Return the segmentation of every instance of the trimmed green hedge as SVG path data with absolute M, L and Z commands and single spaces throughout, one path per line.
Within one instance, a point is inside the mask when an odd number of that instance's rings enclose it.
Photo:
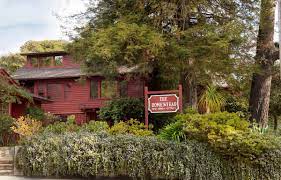
M 56 135 L 53 134 L 37 136 L 25 143 L 19 151 L 17 157 L 17 166 L 22 169 L 25 175 L 34 176 L 81 176 L 85 177 L 104 176 L 128 176 L 143 179 L 173 179 L 196 180 L 208 179 L 209 180 L 232 180 L 257 179 L 261 180 L 266 179 L 281 179 L 281 151 L 272 151 L 271 153 L 263 154 L 260 158 L 251 163 L 229 159 L 225 159 L 210 150 L 206 144 L 199 143 L 195 141 L 191 141 L 184 143 L 178 143 L 160 140 L 154 137 L 139 137 L 126 135 L 110 136 L 106 134 L 76 133 L 66 133 L 68 134 Z M 267 163 L 262 163 L 265 158 Z

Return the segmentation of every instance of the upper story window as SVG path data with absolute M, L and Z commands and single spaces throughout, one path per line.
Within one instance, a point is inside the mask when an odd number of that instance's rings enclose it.
M 33 67 L 37 67 L 41 68 L 42 67 L 46 67 L 61 66 L 63 63 L 63 56 L 47 56 L 45 57 L 31 57 L 30 59 L 30 63 L 32 66 Z
M 98 80 L 91 80 L 90 83 L 90 95 L 91 99 L 104 98 L 114 98 L 118 96 L 119 94 L 117 90 L 117 81 L 113 81 L 103 80 L 104 81 Z
M 39 83 L 38 86 L 38 95 L 44 97 L 45 97 L 45 89 L 44 91 L 45 87 L 45 84 L 41 83 Z
M 72 93 L 71 88 L 71 84 L 70 83 L 66 83 L 65 85 L 64 83 L 64 99 L 67 100 L 71 99 L 71 91 Z
M 119 84 L 119 89 L 120 97 L 127 97 L 128 95 L 128 82 L 124 80 L 125 81 L 120 81 Z
M 101 97 L 104 98 L 113 98 L 117 97 L 118 93 L 117 92 L 117 81 L 110 81 L 104 80 L 106 81 L 102 81 L 101 84 Z
M 58 100 L 63 98 L 62 95 L 62 84 L 59 84 L 53 83 L 51 84 L 47 84 L 47 97 L 52 100 Z
M 54 58 L 55 62 L 54 60 L 55 67 L 56 66 L 62 65 L 63 61 L 63 56 L 55 56 Z
M 98 93 L 99 89 L 98 87 L 99 85 L 99 81 L 93 80 L 91 80 L 90 83 L 90 95 L 91 99 L 94 99 L 99 98 L 99 91 Z

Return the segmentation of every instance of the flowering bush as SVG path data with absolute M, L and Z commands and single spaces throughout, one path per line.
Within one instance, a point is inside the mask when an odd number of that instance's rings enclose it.
M 42 122 L 39 121 L 31 118 L 31 117 L 28 116 L 26 117 L 21 116 L 21 117 L 17 119 L 14 123 L 14 124 L 11 128 L 13 132 L 19 134 L 21 138 L 29 137 L 34 135 L 38 133 L 40 130 L 42 126 Z
M 184 143 L 178 143 L 160 140 L 154 137 L 140 137 L 129 135 L 117 135 L 113 136 L 106 134 L 97 134 L 81 132 L 79 133 L 68 133 L 60 135 L 47 134 L 33 137 L 31 140 L 25 142 L 17 155 L 17 167 L 23 171 L 25 175 L 34 176 L 81 176 L 91 178 L 99 176 L 128 176 L 137 179 L 171 179 L 200 180 L 204 179 L 215 180 L 273 179 L 281 179 L 281 155 L 280 151 L 274 151 L 262 154 L 259 158 L 252 162 L 225 158 L 212 151 L 206 144 L 194 141 L 188 141 Z
M 125 122 L 121 121 L 120 122 L 115 124 L 109 129 L 109 133 L 113 135 L 122 134 L 131 134 L 139 136 L 151 136 L 153 135 L 153 131 L 149 130 L 146 129 L 144 124 L 136 120 L 132 119 L 129 120 Z

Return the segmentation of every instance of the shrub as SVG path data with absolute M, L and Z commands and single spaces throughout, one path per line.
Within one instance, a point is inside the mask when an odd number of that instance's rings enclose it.
M 51 124 L 45 127 L 43 131 L 43 133 L 50 133 L 61 134 L 67 132 L 76 132 L 80 130 L 82 128 L 76 124 L 75 117 L 74 115 L 71 115 L 67 117 L 67 121 L 65 122 L 60 122 L 58 121 L 53 124 Z
M 231 113 L 233 112 L 238 114 L 241 117 L 247 118 L 248 114 L 248 105 L 246 101 L 247 100 L 249 99 L 244 100 L 246 99 L 242 97 L 238 97 L 230 96 L 228 95 L 226 99 L 225 106 L 224 105 L 224 110 Z M 238 99 L 239 98 L 241 99 Z
M 45 114 L 43 110 L 37 107 L 29 107 L 28 109 L 27 107 L 26 114 L 32 118 L 32 119 L 43 120 L 45 119 Z
M 91 121 L 88 123 L 83 124 L 82 129 L 84 131 L 95 133 L 103 132 L 107 132 L 109 129 L 109 124 L 108 126 L 107 122 L 103 121 Z
M 159 137 L 162 139 L 171 140 L 179 142 L 186 140 L 186 138 L 185 134 L 183 130 L 183 121 L 177 121 L 173 123 L 172 123 L 161 130 L 158 136 Z
M 153 131 L 145 129 L 145 125 L 136 120 L 132 119 L 129 120 L 125 122 L 121 121 L 121 122 L 115 124 L 109 129 L 109 133 L 113 135 L 120 134 L 131 134 L 139 136 L 151 136 L 153 135 Z
M 45 135 L 37 136 L 26 142 L 18 152 L 17 157 L 17 167 L 23 171 L 25 175 L 34 176 L 81 176 L 90 178 L 98 176 L 129 176 L 138 179 L 174 179 L 197 180 L 206 179 L 210 180 L 271 179 L 281 179 L 281 151 L 274 151 L 262 155 L 259 159 L 252 163 L 223 158 L 211 151 L 206 144 L 194 141 L 190 141 L 185 143 L 175 143 L 171 141 L 165 141 L 159 140 L 153 137 L 140 137 L 124 135 L 110 136 L 104 134 L 74 133 L 60 135 Z
M 42 122 L 38 121 L 37 120 L 32 118 L 28 116 L 25 117 L 21 116 L 21 117 L 17 119 L 14 123 L 14 125 L 10 128 L 14 131 L 12 132 L 19 134 L 21 138 L 25 138 L 30 137 L 36 134 L 40 131 L 42 126 Z
M 144 106 L 143 101 L 142 99 L 132 98 L 123 98 L 119 99 L 116 99 L 109 102 L 108 103 L 108 104 L 100 109 L 99 113 L 99 117 L 104 120 L 108 121 L 112 121 L 117 122 L 120 120 L 127 120 L 131 119 L 131 118 L 140 120 L 144 119 Z
M 216 151 L 222 154 L 231 158 L 244 158 L 250 160 L 258 158 L 261 154 L 280 147 L 280 138 L 267 134 L 261 134 L 249 128 L 249 122 L 245 120 L 240 118 L 237 114 L 233 113 L 221 112 L 223 113 L 203 114 L 205 115 L 197 114 L 184 114 L 176 116 L 176 122 L 166 127 L 159 135 L 159 137 L 165 139 L 169 140 L 174 139 L 173 136 L 180 138 L 175 138 L 181 140 L 190 139 L 194 139 L 202 142 L 206 142 Z
M 10 137 L 12 134 L 12 132 L 11 127 L 12 127 L 15 120 L 10 116 L 8 115 L 3 115 L 5 114 L 1 115 L 0 116 L 0 131 L 1 137 L 0 141 L 1 140 L 0 144 L 2 145 L 6 145 L 8 144 L 10 140 L 8 139 L 6 139 L 6 137 Z

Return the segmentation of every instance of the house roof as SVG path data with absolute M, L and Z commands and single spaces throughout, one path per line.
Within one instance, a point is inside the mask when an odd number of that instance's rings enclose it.
M 80 68 L 39 68 L 41 69 L 33 68 L 21 68 L 12 76 L 14 79 L 21 80 L 43 79 L 61 78 L 80 77 L 82 74 Z
M 56 55 L 69 54 L 65 51 L 51 51 L 47 52 L 32 52 L 20 53 L 20 55 L 25 56 L 36 56 L 51 55 Z
M 65 78 L 71 78 L 80 77 L 87 74 L 83 73 L 80 68 L 38 68 L 40 69 L 34 68 L 22 68 L 17 71 L 16 72 L 12 77 L 17 80 L 26 80 L 45 79 Z M 136 71 L 138 67 L 136 66 L 128 68 L 129 67 L 122 66 L 118 68 L 118 71 L 120 74 L 124 74 L 134 72 Z M 96 74 L 92 74 L 92 76 L 97 76 L 102 75 L 99 73 L 94 73 Z
M 37 95 L 33 94 L 31 94 L 33 98 L 33 100 L 36 100 L 40 102 L 53 102 L 53 101 L 49 99 L 42 96 Z
M 15 86 L 19 86 L 19 84 L 8 74 L 6 70 L 0 67 L 0 76 L 4 77 L 5 79 L 6 77 L 6 81 L 7 79 L 9 83 L 15 85 Z

